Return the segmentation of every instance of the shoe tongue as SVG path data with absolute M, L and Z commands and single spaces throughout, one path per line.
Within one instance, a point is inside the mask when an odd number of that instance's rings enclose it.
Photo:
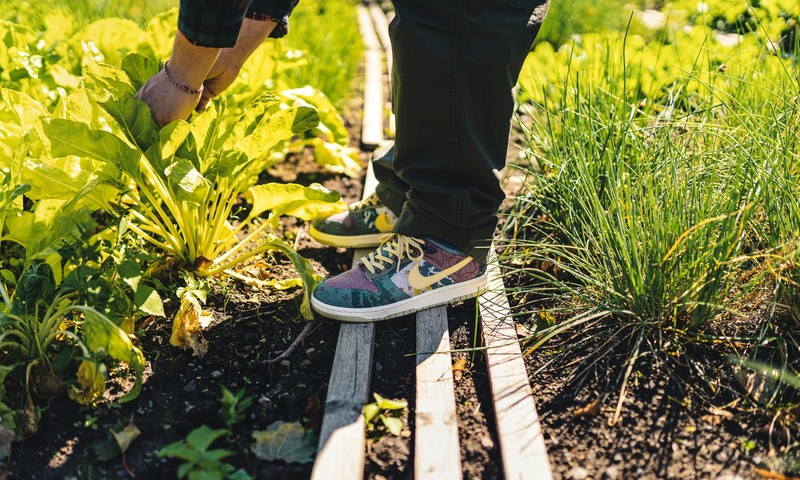
M 465 254 L 456 248 L 439 240 L 429 237 L 423 237 L 427 245 L 431 245 L 441 250 L 443 250 L 449 253 L 460 256 L 464 256 Z

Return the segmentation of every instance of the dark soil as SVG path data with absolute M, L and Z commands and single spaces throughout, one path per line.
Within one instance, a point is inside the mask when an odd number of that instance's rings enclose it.
M 675 352 L 653 348 L 634 365 L 621 407 L 619 421 L 611 425 L 618 407 L 625 362 L 634 346 L 624 341 L 591 362 L 589 355 L 605 348 L 596 332 L 586 331 L 559 335 L 525 358 L 556 479 L 715 479 L 738 480 L 764 478 L 795 479 L 798 471 L 788 463 L 796 449 L 796 414 L 798 397 L 789 390 L 777 395 L 769 407 L 748 389 L 735 379 L 735 367 L 728 357 L 733 353 L 729 342 L 693 344 L 687 341 Z M 536 327 L 525 314 L 520 316 L 523 334 Z M 741 327 L 754 325 L 751 319 L 743 319 Z M 799 359 L 798 352 L 788 352 L 788 359 Z

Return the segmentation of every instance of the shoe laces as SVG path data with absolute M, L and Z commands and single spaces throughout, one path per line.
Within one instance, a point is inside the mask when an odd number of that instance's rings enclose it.
M 362 264 L 372 274 L 383 271 L 387 266 L 396 263 L 398 272 L 403 258 L 407 258 L 414 262 L 419 261 L 423 258 L 424 254 L 422 247 L 425 243 L 423 240 L 399 234 L 392 233 L 381 238 L 382 245 L 377 249 L 361 259 Z
M 380 207 L 384 205 L 380 199 L 375 192 L 373 192 L 365 198 L 360 201 L 352 203 L 350 206 L 350 210 L 355 212 L 367 209 Z

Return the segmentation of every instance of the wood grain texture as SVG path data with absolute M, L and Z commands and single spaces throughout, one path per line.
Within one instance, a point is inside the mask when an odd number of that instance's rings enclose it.
M 415 432 L 415 480 L 458 480 L 462 479 L 461 468 L 461 455 L 459 443 L 454 389 L 446 306 L 440 306 L 418 312 L 416 316 L 417 342 Z
M 384 52 L 375 30 L 368 8 L 360 4 L 357 6 L 359 25 L 365 46 L 365 73 L 364 100 L 362 112 L 362 132 L 361 145 L 363 150 L 373 150 L 383 143 L 384 137 L 384 121 L 383 116 L 385 101 L 384 91 L 383 62 Z
M 489 258 L 489 291 L 479 298 L 479 307 L 487 358 L 492 395 L 504 472 L 506 480 L 536 479 L 549 480 L 553 478 L 539 419 L 517 337 L 499 266 L 492 249 Z
M 358 324 L 342 323 L 338 339 L 325 405 L 317 456 L 311 478 L 315 480 L 346 480 L 363 478 L 366 447 L 363 408 L 369 394 L 375 329 L 373 323 Z M 366 197 L 374 191 L 377 181 L 369 163 L 362 196 Z M 353 267 L 361 257 L 369 253 L 368 249 L 355 250 L 353 262 Z

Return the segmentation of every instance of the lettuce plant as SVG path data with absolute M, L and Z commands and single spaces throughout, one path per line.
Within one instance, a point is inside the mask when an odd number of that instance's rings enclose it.
M 40 394 L 57 393 L 64 380 L 64 375 L 76 361 L 80 361 L 77 371 L 77 379 L 67 393 L 72 399 L 81 403 L 92 403 L 104 392 L 107 373 L 106 360 L 126 362 L 136 374 L 135 386 L 117 401 L 125 402 L 138 397 L 145 364 L 143 354 L 131 341 L 127 333 L 104 314 L 92 307 L 76 303 L 87 285 L 98 286 L 86 276 L 86 271 L 76 268 L 57 286 L 50 267 L 46 263 L 38 262 L 24 272 L 11 296 L 0 282 L 0 291 L 5 307 L 0 313 L 0 351 L 4 351 L 4 376 L 17 369 L 24 371 L 26 399 L 18 429 L 25 434 L 35 433 L 37 426 L 37 417 L 31 394 L 31 386 Z
M 121 68 L 96 64 L 84 65 L 88 76 L 86 83 L 109 118 L 109 129 L 96 129 L 84 122 L 67 119 L 53 119 L 43 124 L 43 131 L 49 142 L 53 158 L 72 155 L 94 159 L 112 165 L 122 173 L 117 182 L 126 214 L 122 225 L 166 252 L 185 268 L 202 277 L 220 274 L 246 260 L 269 251 L 279 251 L 288 257 L 296 267 L 305 290 L 302 312 L 307 319 L 311 317 L 308 295 L 315 283 L 311 265 L 280 238 L 267 232 L 277 226 L 281 215 L 292 215 L 305 219 L 343 208 L 338 195 L 318 185 L 306 186 L 287 184 L 250 185 L 274 146 L 317 125 L 318 117 L 315 109 L 305 106 L 284 108 L 276 96 L 265 95 L 246 108 L 232 123 L 225 113 L 225 102 L 221 101 L 188 122 L 179 120 L 159 130 L 146 105 L 133 96 L 147 79 L 158 71 L 159 66 L 143 56 L 132 54 L 123 59 Z M 242 195 L 249 200 L 250 211 L 245 211 L 240 200 Z

